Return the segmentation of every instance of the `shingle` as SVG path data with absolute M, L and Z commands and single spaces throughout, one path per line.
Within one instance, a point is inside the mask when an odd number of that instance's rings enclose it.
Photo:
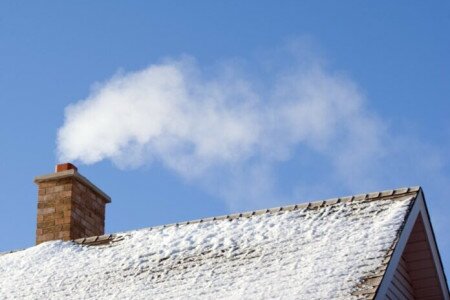
M 380 193 L 380 197 L 390 196 L 393 195 L 394 191 L 392 190 L 386 190 L 381 192 Z
M 296 205 L 286 205 L 288 206 L 285 206 L 284 205 L 283 210 L 287 211 L 291 211 L 295 209 L 296 209 Z
M 102 242 L 100 241 L 110 240 L 112 237 L 112 235 L 101 235 L 103 236 L 99 236 L 97 240 L 98 241 Z
M 98 236 L 91 236 L 93 237 L 89 237 L 85 239 L 84 243 L 88 243 L 86 244 L 94 242 L 98 239 Z
M 354 197 L 352 196 L 347 196 L 349 197 L 344 197 L 340 198 L 340 202 L 343 203 L 347 203 L 352 201 Z
M 241 215 L 240 213 L 236 213 L 234 214 L 228 215 L 228 219 L 232 219 L 231 220 L 239 218 Z
M 248 218 L 252 216 L 253 214 L 253 212 L 245 212 L 247 213 L 243 213 L 242 216 L 243 217 Z
M 297 207 L 297 209 L 304 209 L 308 207 L 309 207 L 309 203 L 301 203 L 303 204 L 298 204 Z
M 204 218 L 203 221 L 206 222 L 207 222 L 215 220 L 215 217 L 210 217 L 208 218 Z
M 368 194 L 367 193 L 367 198 L 370 199 L 372 199 L 380 197 L 380 194 L 382 193 L 378 192 L 373 192 Z
M 218 221 L 223 220 L 228 218 L 228 215 L 223 215 L 221 216 L 215 217 L 214 219 Z
M 332 205 L 336 204 L 340 202 L 340 199 L 338 198 L 331 198 L 333 199 L 329 199 L 325 201 L 325 205 Z
M 368 194 L 358 194 L 360 195 L 356 195 L 353 197 L 353 201 L 361 201 L 366 199 L 367 195 Z
M 201 219 L 195 219 L 197 220 L 193 220 L 189 221 L 189 224 L 194 224 L 199 223 L 204 221 Z
M 325 202 L 323 201 L 316 201 L 314 202 L 310 202 L 308 208 L 315 209 L 313 208 L 318 208 L 324 205 Z
M 415 187 L 410 187 L 409 190 L 409 192 L 417 192 L 422 188 L 419 186 L 413 186 Z
M 73 241 L 79 244 L 83 244 L 85 242 L 86 238 L 79 238 L 81 239 L 76 239 Z

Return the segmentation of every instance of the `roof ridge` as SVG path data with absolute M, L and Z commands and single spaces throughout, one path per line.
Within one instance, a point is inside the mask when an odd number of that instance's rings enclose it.
M 191 220 L 141 228 L 151 230 L 165 228 L 169 227 L 186 225 L 206 222 L 220 220 L 232 220 L 244 217 L 250 217 L 256 215 L 261 215 L 267 213 L 271 213 L 283 211 L 290 211 L 307 208 L 317 208 L 342 203 L 368 200 L 372 201 L 384 199 L 391 199 L 419 193 L 422 189 L 421 186 L 414 186 L 410 187 L 407 187 L 368 193 L 327 199 L 291 205 L 288 205 L 239 213 L 235 213 L 224 215 Z M 101 245 L 122 240 L 124 234 L 108 234 L 71 240 L 76 243 L 86 245 Z

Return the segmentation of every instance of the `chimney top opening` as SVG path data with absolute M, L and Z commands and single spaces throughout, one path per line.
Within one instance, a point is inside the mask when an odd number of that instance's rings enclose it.
M 55 167 L 55 172 L 60 172 L 69 170 L 73 170 L 72 169 L 76 171 L 78 170 L 76 166 L 71 163 L 60 163 L 62 164 L 57 164 Z

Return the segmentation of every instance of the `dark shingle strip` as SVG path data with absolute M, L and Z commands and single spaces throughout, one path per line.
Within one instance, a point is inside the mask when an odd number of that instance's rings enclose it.
M 76 243 L 83 245 L 101 245 L 110 244 L 116 242 L 121 241 L 124 237 L 120 235 L 115 235 L 111 234 L 109 235 L 93 236 L 91 237 L 76 239 L 72 241 Z

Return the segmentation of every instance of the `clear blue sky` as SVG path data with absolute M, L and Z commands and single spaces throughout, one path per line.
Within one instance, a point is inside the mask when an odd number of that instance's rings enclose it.
M 176 165 L 187 154 L 178 149 L 174 157 L 147 149 L 133 166 L 122 163 L 107 153 L 89 165 L 79 152 L 72 155 L 81 172 L 111 196 L 112 201 L 107 210 L 106 231 L 115 232 L 243 210 L 414 185 L 423 185 L 448 275 L 450 268 L 450 238 L 448 234 L 450 206 L 450 5 L 448 1 L 369 2 L 352 1 L 189 1 L 74 2 L 44 1 L 20 4 L 16 1 L 1 1 L 0 10 L 0 252 L 32 246 L 34 242 L 37 193 L 32 177 L 52 172 L 58 160 L 57 131 L 69 123 L 63 114 L 66 107 L 89 97 L 93 103 L 99 100 L 92 88 L 108 90 L 108 81 L 114 76 L 130 81 L 129 72 L 138 72 L 150 66 L 177 66 L 188 85 L 198 85 L 201 94 L 210 77 L 219 85 L 222 95 L 233 89 L 242 78 L 256 94 L 259 104 L 243 113 L 267 118 L 283 111 L 278 107 L 290 104 L 283 96 L 294 98 L 310 89 L 298 91 L 284 85 L 283 74 L 290 74 L 293 80 L 306 80 L 320 99 L 329 99 L 338 109 L 336 123 L 321 125 L 330 118 L 313 118 L 310 123 L 281 122 L 282 126 L 275 127 L 281 134 L 262 134 L 265 145 L 249 142 L 249 150 L 242 150 L 237 159 L 215 153 L 216 142 L 226 138 L 213 133 L 211 152 L 190 158 L 187 168 Z M 189 118 L 186 123 L 203 128 L 198 141 L 186 133 L 180 134 L 195 148 L 209 128 L 209 121 Z M 362 107 L 339 111 L 346 102 L 347 94 Z M 234 103 L 217 109 L 229 113 L 240 111 L 239 105 Z M 278 91 L 272 83 L 281 79 L 281 96 L 265 97 Z M 289 134 L 297 125 L 307 131 L 293 137 Z M 260 121 L 256 123 L 263 133 L 274 128 Z M 281 153 L 273 154 L 266 146 L 280 145 Z M 205 108 L 194 96 L 192 108 Z M 191 79 L 186 69 L 192 70 L 202 78 Z M 335 103 L 333 99 L 343 88 L 344 97 Z M 321 138 L 318 142 L 311 128 L 319 130 Z M 321 76 L 310 75 L 317 64 Z M 83 150 L 97 147 L 91 140 Z M 84 133 L 74 133 L 73 144 Z M 214 129 L 225 132 L 229 129 L 215 125 Z M 196 62 L 183 62 L 186 55 Z M 207 171 L 198 168 L 197 164 L 206 165 Z M 269 101 L 271 113 L 264 113 Z M 337 85 L 328 91 L 327 83 Z M 237 102 L 245 96 L 239 91 Z M 306 116 L 315 114 L 306 108 Z M 122 155 L 131 156 L 129 148 Z M 231 78 L 225 78 L 229 67 Z M 234 97 L 227 94 L 225 102 Z M 131 84 L 131 90 L 140 88 Z M 90 119 L 95 128 L 97 121 Z

